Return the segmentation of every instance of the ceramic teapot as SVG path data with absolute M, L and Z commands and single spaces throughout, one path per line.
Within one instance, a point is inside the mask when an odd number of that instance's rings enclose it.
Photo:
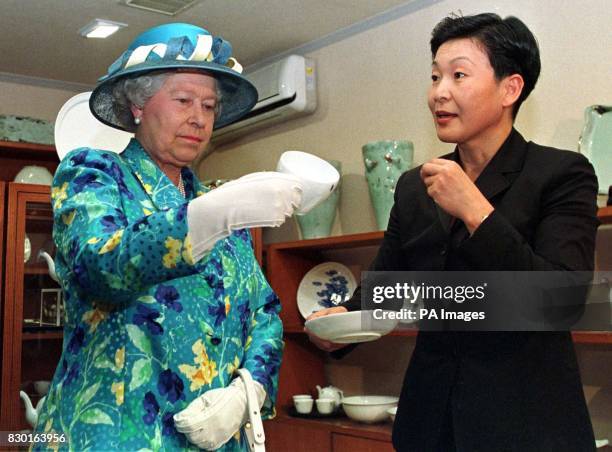
M 26 411 L 25 414 L 26 419 L 33 429 L 34 427 L 35 429 L 38 418 L 38 414 L 46 398 L 47 397 L 42 397 L 37 404 L 35 409 L 28 395 L 24 391 L 20 391 L 20 398 L 24 401 Z
M 38 254 L 38 260 L 44 259 L 46 261 L 48 268 L 48 272 L 51 278 L 55 281 L 59 283 L 59 280 L 56 274 L 55 269 L 55 265 L 52 257 L 47 252 L 42 249 L 41 249 Z
M 339 408 L 342 402 L 343 395 L 343 391 L 333 386 L 329 386 L 322 388 L 318 384 L 316 386 L 318 393 L 318 398 L 330 399 L 334 400 L 335 409 Z

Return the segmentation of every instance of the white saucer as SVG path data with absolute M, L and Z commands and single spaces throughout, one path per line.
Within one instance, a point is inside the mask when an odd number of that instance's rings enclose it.
M 392 319 L 376 319 L 374 316 L 374 311 L 354 311 L 350 312 L 337 313 L 319 317 L 306 321 L 305 324 L 306 329 L 323 340 L 339 343 L 351 343 L 366 342 L 376 340 L 392 331 L 398 323 L 398 320 Z
M 337 336 L 330 339 L 331 342 L 340 343 L 352 343 L 367 342 L 376 340 L 380 338 L 382 334 L 375 332 L 359 332 L 355 333 Z

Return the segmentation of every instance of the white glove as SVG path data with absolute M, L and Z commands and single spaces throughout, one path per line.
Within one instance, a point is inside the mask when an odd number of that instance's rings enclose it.
M 219 448 L 229 440 L 248 420 L 248 406 L 245 386 L 242 378 L 235 378 L 228 387 L 209 390 L 190 403 L 185 409 L 174 415 L 175 426 L 178 431 L 185 434 L 189 441 L 200 448 L 207 450 L 214 450 Z M 266 391 L 260 383 L 253 381 L 260 410 L 266 398 Z
M 244 228 L 263 227 L 278 227 L 300 206 L 302 197 L 302 187 L 298 178 L 278 172 L 259 172 L 250 174 L 229 182 L 191 201 L 188 206 L 187 218 L 194 260 L 197 261 L 213 248 L 217 241 L 230 235 L 233 230 Z

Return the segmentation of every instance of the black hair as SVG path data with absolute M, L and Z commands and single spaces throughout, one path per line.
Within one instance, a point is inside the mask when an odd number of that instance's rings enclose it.
M 540 73 L 541 65 L 538 44 L 533 34 L 521 20 L 512 16 L 502 19 L 499 15 L 492 13 L 484 13 L 470 16 L 450 16 L 445 18 L 436 25 L 433 31 L 430 43 L 432 55 L 434 59 L 440 46 L 449 40 L 461 38 L 472 38 L 477 40 L 483 47 L 487 54 L 497 80 L 513 74 L 520 74 L 525 82 L 520 96 L 513 106 L 513 118 L 515 117 L 522 103 L 529 95 L 535 86 Z

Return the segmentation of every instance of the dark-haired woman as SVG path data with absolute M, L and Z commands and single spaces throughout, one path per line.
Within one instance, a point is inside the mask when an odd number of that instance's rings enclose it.
M 540 71 L 539 50 L 534 36 L 518 18 L 482 14 L 474 16 L 448 17 L 435 26 L 431 40 L 432 80 L 428 98 L 439 140 L 458 144 L 454 152 L 405 173 L 398 182 L 388 228 L 371 270 L 425 270 L 568 271 L 593 269 L 595 235 L 598 222 L 596 215 L 597 182 L 592 167 L 582 155 L 529 143 L 512 126 L 521 104 L 534 88 Z M 585 451 L 594 449 L 594 437 L 582 389 L 572 340 L 569 332 L 420 332 L 405 378 L 393 432 L 393 444 L 398 451 Z M 359 290 L 347 304 L 312 315 L 317 316 L 361 308 Z M 338 349 L 340 345 L 322 341 L 311 334 L 311 340 L 325 350 Z

